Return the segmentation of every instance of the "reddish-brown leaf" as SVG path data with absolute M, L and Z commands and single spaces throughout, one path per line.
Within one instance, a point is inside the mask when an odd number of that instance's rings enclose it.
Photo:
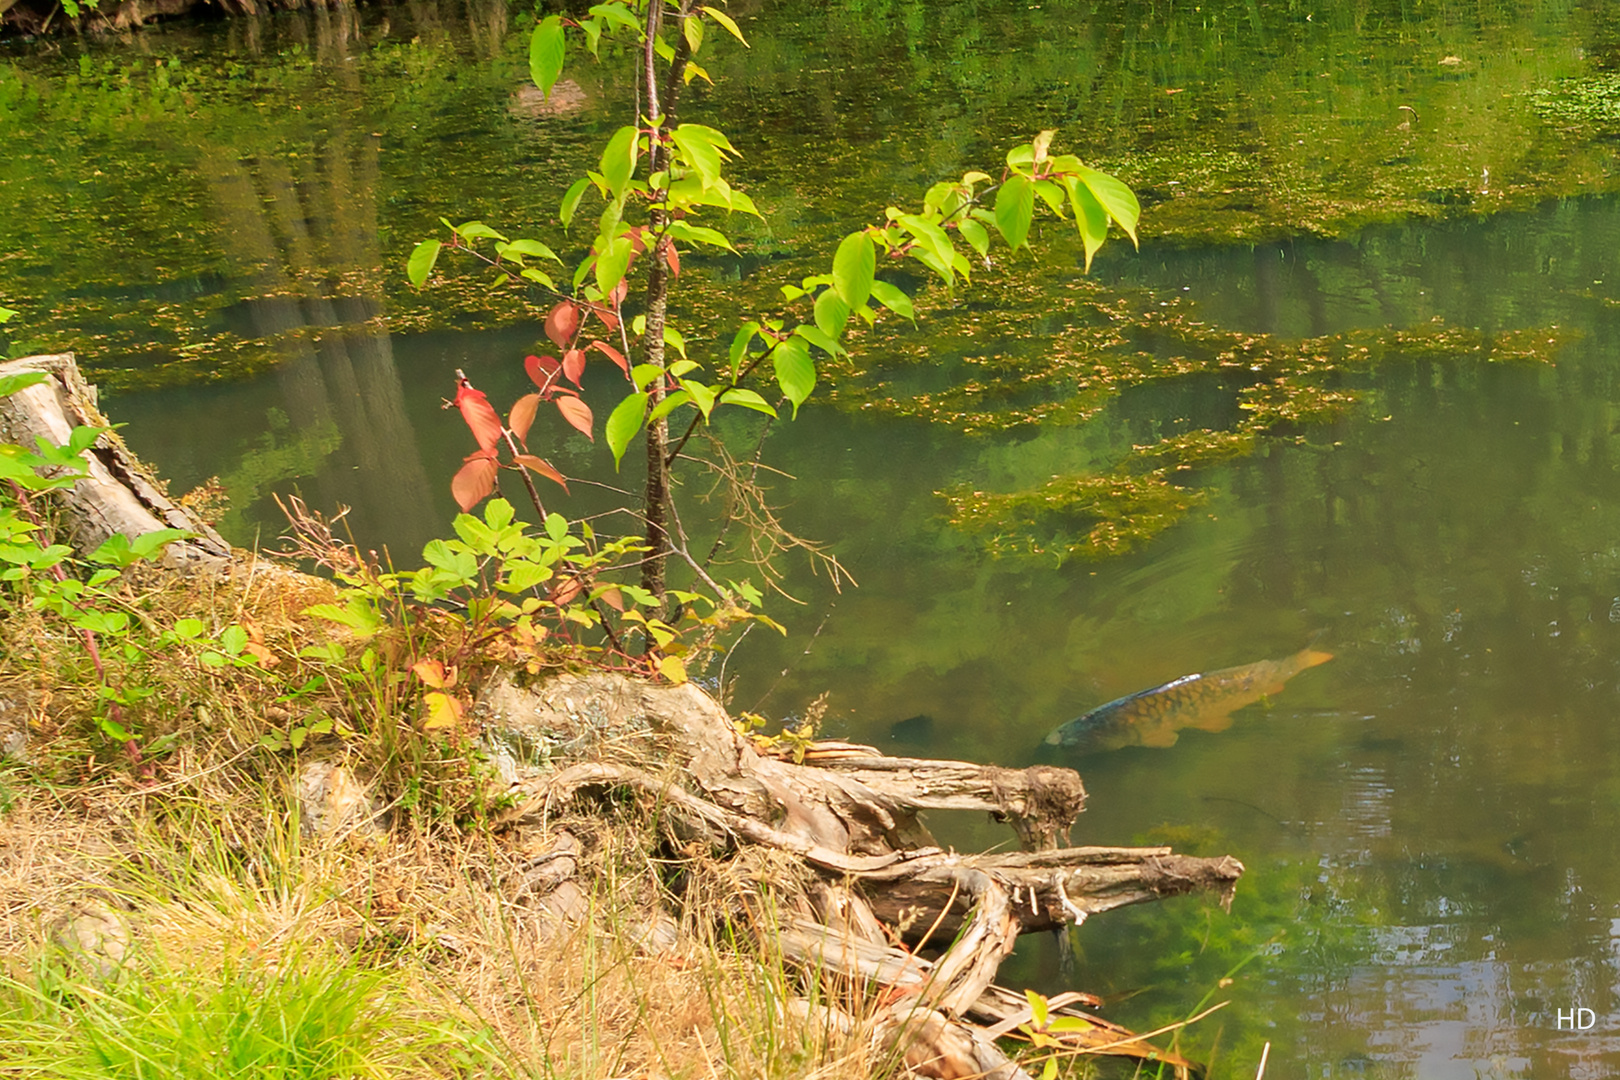
M 631 244 L 633 254 L 640 254 L 646 251 L 645 234 L 649 231 L 643 227 L 635 229 L 628 234 Z
M 629 366 L 626 358 L 616 349 L 601 340 L 590 342 L 589 348 L 593 348 L 601 352 L 613 362 L 628 376 L 629 372 Z
M 628 293 L 629 285 L 628 278 L 620 281 L 619 285 L 614 289 L 609 298 L 615 311 L 622 305 Z
M 619 320 L 613 309 L 606 305 L 591 305 L 590 310 L 604 325 L 609 333 L 617 332 Z
M 554 401 L 565 421 L 594 441 L 593 427 L 593 414 L 589 407 L 577 397 L 567 396 L 559 396 Z
M 563 487 L 566 492 L 568 490 L 566 478 L 557 470 L 543 459 L 531 454 L 522 454 L 514 456 L 514 461 L 519 465 L 524 466 L 557 483 Z
M 581 378 L 585 368 L 586 360 L 584 351 L 578 348 L 567 350 L 562 359 L 562 369 L 564 376 L 577 386 L 581 386 Z
M 508 417 L 508 427 L 526 448 L 526 435 L 531 426 L 537 411 L 541 398 L 540 393 L 525 395 L 514 404 Z
M 665 245 L 663 251 L 666 262 L 673 276 L 678 277 L 680 273 L 680 260 L 675 246 L 672 242 Z
M 548 338 L 560 348 L 565 348 L 570 344 L 577 333 L 580 322 L 580 314 L 578 306 L 571 301 L 565 300 L 558 303 L 549 313 L 545 321 L 545 332 Z
M 499 445 L 504 430 L 498 414 L 482 392 L 475 389 L 464 380 L 458 384 L 455 403 L 482 449 L 488 451 Z
M 562 606 L 569 604 L 583 592 L 584 588 L 582 581 L 576 577 L 561 580 L 551 591 L 549 597 L 553 603 Z
M 499 467 L 493 452 L 471 455 L 452 480 L 452 493 L 463 512 L 468 512 L 494 490 L 495 480 Z
M 625 601 L 620 591 L 616 588 L 610 588 L 603 591 L 598 598 L 610 607 L 622 614 L 625 610 Z
M 531 379 L 540 389 L 544 397 L 549 397 L 555 382 L 562 370 L 561 366 L 555 358 L 548 356 L 537 356 L 531 355 L 525 358 L 525 369 Z

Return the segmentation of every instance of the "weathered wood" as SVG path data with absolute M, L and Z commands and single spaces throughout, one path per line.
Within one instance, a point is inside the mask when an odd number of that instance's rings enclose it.
M 1028 1020 L 1026 998 L 992 983 L 999 966 L 1021 933 L 1059 929 L 1111 908 L 1197 891 L 1213 891 L 1227 903 L 1243 866 L 1234 859 L 1176 856 L 1169 848 L 1056 847 L 1085 803 L 1084 788 L 1074 771 L 1045 765 L 1020 770 L 958 762 L 886 757 L 873 748 L 849 743 L 812 743 L 799 761 L 738 731 L 720 706 L 692 684 L 667 689 L 609 674 L 557 677 L 533 692 L 499 678 L 480 697 L 485 722 L 498 727 L 532 726 L 568 743 L 639 742 L 658 770 L 595 756 L 513 785 L 506 826 L 548 820 L 579 796 L 628 792 L 646 801 L 684 842 L 697 837 L 722 850 L 757 844 L 795 855 L 819 878 L 786 911 L 814 912 L 820 922 L 785 914 L 780 924 L 761 927 L 790 960 L 818 973 L 885 986 L 901 998 L 878 1016 L 876 1038 L 893 1046 L 914 1075 L 940 1078 L 989 1076 L 1026 1080 L 977 1021 L 1003 1034 Z M 964 856 L 938 849 L 917 814 L 935 808 L 986 810 L 1014 825 L 1026 851 Z M 1085 1030 L 1063 1035 L 1071 1047 L 1170 1062 L 1180 1074 L 1190 1067 L 1101 1019 L 1073 1011 L 1087 1020 Z M 932 962 L 894 945 L 949 944 Z
M 172 502 L 116 435 L 104 433 L 85 455 L 89 474 L 66 491 L 55 493 L 70 542 L 80 554 L 88 554 L 117 532 L 132 538 L 168 527 L 193 532 L 193 538 L 166 545 L 160 563 L 166 567 L 220 569 L 229 563 L 232 549 L 212 528 Z M 95 389 L 83 379 L 71 353 L 28 357 L 0 364 L 0 376 L 39 372 L 48 376 L 45 381 L 0 399 L 0 441 L 34 448 L 38 437 L 55 446 L 66 443 L 75 426 L 110 427 L 97 408 Z

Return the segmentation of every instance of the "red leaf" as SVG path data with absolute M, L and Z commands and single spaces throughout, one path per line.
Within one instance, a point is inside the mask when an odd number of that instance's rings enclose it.
M 455 403 L 482 449 L 488 451 L 499 445 L 504 428 L 497 413 L 484 394 L 464 380 L 458 383 Z
M 629 372 L 629 366 L 625 357 L 618 351 L 600 340 L 591 342 L 589 348 L 594 348 L 601 352 L 613 362 L 628 376 Z
M 564 375 L 577 386 L 581 385 L 580 381 L 585 367 L 586 360 L 584 351 L 579 349 L 571 349 L 564 353 L 561 366 Z
M 548 356 L 538 356 L 530 355 L 525 360 L 525 369 L 531 379 L 540 389 L 543 396 L 549 397 L 556 379 L 561 372 L 561 366 L 555 358 Z
M 616 588 L 610 588 L 603 591 L 598 598 L 618 612 L 623 613 L 625 609 L 625 601 L 620 591 Z
M 648 231 L 644 228 L 638 228 L 629 233 L 629 237 L 632 247 L 633 254 L 640 254 L 646 252 L 646 246 L 644 235 Z
M 492 453 L 472 455 L 454 477 L 451 486 L 452 493 L 463 512 L 467 512 L 494 490 L 496 476 L 499 466 Z
M 514 461 L 518 464 L 524 466 L 557 483 L 563 487 L 566 492 L 568 490 L 566 478 L 545 460 L 530 454 L 521 454 L 514 457 Z
M 604 325 L 610 333 L 615 332 L 619 325 L 619 320 L 613 309 L 605 305 L 594 304 L 589 307 L 590 312 L 596 316 Z
M 566 348 L 578 331 L 580 320 L 579 307 L 571 301 L 564 300 L 558 303 L 548 315 L 545 321 L 545 332 L 548 338 L 560 348 Z
M 622 305 L 628 293 L 629 284 L 628 279 L 623 279 L 614 289 L 609 298 L 612 302 L 615 311 Z
M 673 276 L 678 277 L 680 273 L 680 262 L 678 253 L 673 243 L 667 243 L 664 247 L 664 254 L 665 260 L 668 265 Z
M 586 404 L 576 397 L 561 396 L 555 399 L 555 404 L 565 420 L 572 426 L 594 441 L 594 436 L 592 432 L 593 418 L 592 412 Z
M 541 396 L 537 393 L 527 395 L 519 399 L 513 406 L 509 414 L 508 427 L 526 448 L 526 437 L 537 411 Z

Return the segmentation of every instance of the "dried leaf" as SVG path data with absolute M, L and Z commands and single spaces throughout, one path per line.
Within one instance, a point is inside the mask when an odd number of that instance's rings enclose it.
M 575 396 L 559 396 L 554 401 L 565 421 L 594 441 L 592 412 L 586 404 Z
M 580 323 L 580 314 L 578 306 L 571 301 L 565 300 L 560 302 L 548 313 L 544 327 L 547 337 L 560 348 L 566 348 L 573 340 L 578 331 Z
M 425 731 L 455 727 L 460 721 L 464 712 L 463 704 L 452 695 L 437 691 L 433 691 L 424 695 L 424 703 L 427 715 L 422 727 Z
M 568 490 L 566 478 L 557 470 L 543 459 L 531 454 L 519 454 L 513 460 L 518 464 L 532 470 L 562 486 L 564 490 Z
M 451 491 L 463 512 L 468 511 L 493 491 L 499 466 L 492 451 L 470 456 L 452 480 Z
M 535 393 L 523 396 L 513 406 L 508 417 L 508 427 L 526 448 L 526 437 L 536 414 L 541 398 L 541 394 Z
M 601 352 L 613 362 L 628 376 L 629 372 L 629 365 L 625 356 L 616 349 L 601 340 L 590 342 L 589 348 L 593 348 Z
M 576 386 L 580 386 L 583 372 L 585 368 L 586 360 L 584 351 L 580 349 L 571 349 L 564 353 L 561 366 L 564 376 Z
M 542 395 L 548 398 L 558 377 L 562 371 L 562 367 L 556 359 L 550 356 L 537 356 L 531 355 L 525 358 L 525 369 L 532 381 L 540 388 Z
M 490 451 L 500 444 L 504 428 L 497 413 L 484 394 L 463 380 L 458 384 L 455 403 L 482 450 Z
M 551 590 L 548 598 L 555 604 L 562 606 L 569 604 L 583 592 L 584 586 L 581 580 L 575 576 L 561 581 Z
M 445 667 L 441 661 L 434 659 L 424 659 L 413 665 L 411 670 L 424 684 L 435 689 L 442 689 L 448 685 Z

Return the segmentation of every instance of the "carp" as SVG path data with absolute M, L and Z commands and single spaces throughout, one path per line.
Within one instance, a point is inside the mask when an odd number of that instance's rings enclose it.
M 1288 681 L 1301 672 L 1334 658 L 1332 654 L 1307 647 L 1290 657 L 1184 676 L 1158 686 L 1137 692 L 1108 703 L 1054 729 L 1044 743 L 1086 754 L 1131 746 L 1168 747 L 1176 743 L 1180 729 L 1192 727 L 1211 732 L 1220 732 L 1231 726 L 1233 711 L 1280 692 Z

